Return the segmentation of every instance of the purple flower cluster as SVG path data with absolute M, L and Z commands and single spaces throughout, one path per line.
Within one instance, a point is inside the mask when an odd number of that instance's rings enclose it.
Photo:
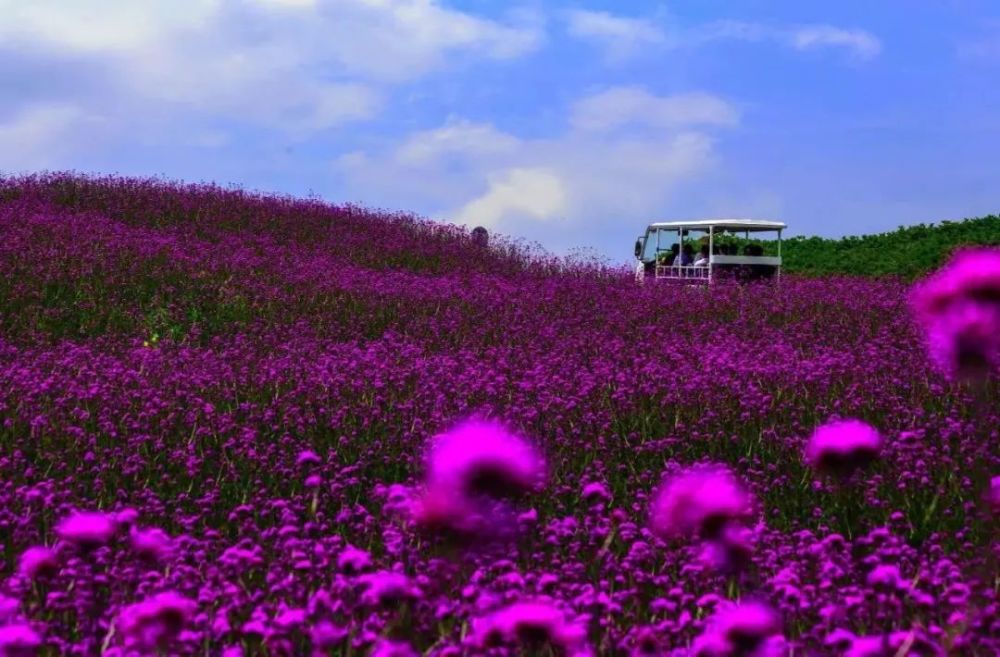
M 961 379 L 980 379 L 1000 370 L 1000 249 L 976 248 L 960 250 L 947 265 L 915 287 L 912 296 L 912 303 L 918 317 L 924 326 L 931 355 L 942 370 L 951 376 Z
M 629 273 L 548 258 L 493 234 L 485 246 L 463 230 L 357 208 L 131 181 L 54 176 L 0 181 L 0 638 L 0 656 L 13 655 L 435 656 L 545 654 L 680 657 L 728 655 L 1000 655 L 1000 605 L 994 581 L 1000 559 L 1000 398 L 995 382 L 997 252 L 966 253 L 914 289 L 900 280 L 788 278 L 775 288 L 636 286 Z

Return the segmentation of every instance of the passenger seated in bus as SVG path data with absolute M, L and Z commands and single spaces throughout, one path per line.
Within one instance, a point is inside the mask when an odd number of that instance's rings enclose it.
M 671 245 L 670 251 L 666 258 L 666 265 L 669 266 L 673 265 L 677 260 L 678 256 L 680 252 L 680 245 L 675 243 L 676 244 Z
M 688 243 L 683 245 L 681 252 L 679 263 L 682 266 L 690 266 L 694 260 L 694 253 L 692 244 Z
M 694 266 L 708 266 L 710 261 L 709 249 L 709 245 L 703 245 L 700 250 L 699 254 L 699 258 L 694 262 Z

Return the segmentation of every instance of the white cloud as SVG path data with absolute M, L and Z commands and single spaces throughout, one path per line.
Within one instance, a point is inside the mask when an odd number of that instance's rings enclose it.
M 295 141 L 343 123 L 371 118 L 380 111 L 387 85 L 415 80 L 435 70 L 481 60 L 505 60 L 523 55 L 540 46 L 545 31 L 537 14 L 512 11 L 506 21 L 488 20 L 442 6 L 434 0 L 151 0 L 136 2 L 129 0 L 0 0 L 0 46 L 15 51 L 79 56 L 102 64 L 118 98 L 105 98 L 109 106 L 147 103 L 150 115 L 164 115 L 164 102 L 176 114 L 202 113 L 250 122 L 270 128 Z
M 218 11 L 221 0 L 184 0 L 144 2 L 133 2 L 122 0 L 34 0 L 27 2 L 20 0 L 0 0 L 0 43 L 16 45 L 36 50 L 45 47 L 65 51 L 85 53 L 128 53 L 179 32 L 204 28 Z
M 859 29 L 849 29 L 823 24 L 814 24 L 795 26 L 776 26 L 758 22 L 722 20 L 686 28 L 674 24 L 666 25 L 660 20 L 619 16 L 607 12 L 580 10 L 571 10 L 564 13 L 567 32 L 572 36 L 599 44 L 604 48 L 609 61 L 616 62 L 645 50 L 655 52 L 660 49 L 696 46 L 716 40 L 737 40 L 751 42 L 776 42 L 797 50 L 821 48 L 842 48 L 861 59 L 871 59 L 881 52 L 881 42 L 869 32 Z
M 543 221 L 553 220 L 567 211 L 567 193 L 564 184 L 557 173 L 542 167 L 509 169 L 501 175 L 490 175 L 488 192 L 464 205 L 455 215 L 456 223 L 494 227 L 504 218 L 512 214 Z
M 568 33 L 575 37 L 594 42 L 604 47 L 609 61 L 621 61 L 645 46 L 665 44 L 667 40 L 665 33 L 650 20 L 616 16 L 607 12 L 574 9 L 564 12 Z
M 100 117 L 92 115 L 79 107 L 68 103 L 46 103 L 26 107 L 8 121 L 0 124 L 0 169 L 16 172 L 58 167 L 61 159 L 83 133 L 93 137 L 109 125 Z
M 439 68 L 457 65 L 466 59 L 462 54 L 494 60 L 502 60 L 520 57 L 538 48 L 543 41 L 543 25 L 538 16 L 525 12 L 513 13 L 509 24 L 485 19 L 443 7 L 431 0 L 372 0 L 354 1 L 336 0 L 321 5 L 314 16 L 298 25 L 293 39 L 304 39 L 315 54 L 334 63 L 343 71 L 368 79 L 391 82 L 412 80 Z
M 695 44 L 716 40 L 738 40 L 750 42 L 762 42 L 769 41 L 779 43 L 797 50 L 824 48 L 843 48 L 860 59 L 872 59 L 881 52 L 881 43 L 879 39 L 867 31 L 859 29 L 846 29 L 830 25 L 816 24 L 778 27 L 756 22 L 726 21 L 714 22 L 693 30 L 689 36 L 689 41 Z
M 248 0 L 265 7 L 269 7 L 283 10 L 288 9 L 296 10 L 307 9 L 314 9 L 317 5 L 317 0 Z
M 521 145 L 520 140 L 510 135 L 500 132 L 493 125 L 463 120 L 450 119 L 440 128 L 418 132 L 410 135 L 396 151 L 394 156 L 397 163 L 408 166 L 419 166 L 436 161 L 449 154 L 456 154 L 466 157 L 486 156 L 512 153 Z
M 880 41 L 868 32 L 856 29 L 843 29 L 827 25 L 815 25 L 794 29 L 790 34 L 791 41 L 795 48 L 802 50 L 820 47 L 843 47 L 854 52 L 859 57 L 865 59 L 871 58 L 879 54 L 881 47 Z
M 333 169 L 343 176 L 344 188 L 371 199 L 366 202 L 410 208 L 431 217 L 468 225 L 487 225 L 494 229 L 519 231 L 535 226 L 592 227 L 626 221 L 644 221 L 659 209 L 679 185 L 709 170 L 714 165 L 713 136 L 690 128 L 697 123 L 709 128 L 733 124 L 736 114 L 718 111 L 726 103 L 706 94 L 687 94 L 678 98 L 713 99 L 718 103 L 703 103 L 710 111 L 677 110 L 668 102 L 679 97 L 657 97 L 639 88 L 612 89 L 574 104 L 576 113 L 593 99 L 623 91 L 642 99 L 638 109 L 667 107 L 670 111 L 649 117 L 634 109 L 614 116 L 619 127 L 640 125 L 645 132 L 572 129 L 572 111 L 567 119 L 571 129 L 554 138 L 530 139 L 508 134 L 489 124 L 451 119 L 438 129 L 416 132 L 401 143 L 375 152 L 353 151 L 334 160 Z
M 738 113 L 729 103 L 715 96 L 704 93 L 687 93 L 664 97 L 658 97 L 638 87 L 626 86 L 613 88 L 578 101 L 573 108 L 570 121 L 575 128 L 583 130 L 606 130 L 629 124 L 637 124 L 661 128 L 700 124 L 730 125 L 738 121 Z

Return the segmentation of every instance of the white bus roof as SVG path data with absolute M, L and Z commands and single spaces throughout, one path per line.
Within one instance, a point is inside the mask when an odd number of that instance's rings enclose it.
M 707 229 L 711 227 L 741 231 L 781 230 L 787 227 L 785 223 L 774 221 L 746 219 L 709 219 L 705 220 L 698 220 L 659 222 L 649 224 L 648 229 L 668 228 Z

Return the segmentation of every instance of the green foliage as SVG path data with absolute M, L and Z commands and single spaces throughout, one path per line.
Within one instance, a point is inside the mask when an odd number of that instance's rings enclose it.
M 955 248 L 967 245 L 1000 245 L 1000 216 L 990 215 L 956 222 L 944 221 L 937 224 L 922 224 L 899 228 L 895 231 L 878 234 L 831 239 L 815 237 L 795 237 L 783 240 L 782 253 L 785 271 L 810 275 L 843 274 L 872 275 L 897 275 L 907 279 L 912 279 L 938 267 L 945 262 Z

